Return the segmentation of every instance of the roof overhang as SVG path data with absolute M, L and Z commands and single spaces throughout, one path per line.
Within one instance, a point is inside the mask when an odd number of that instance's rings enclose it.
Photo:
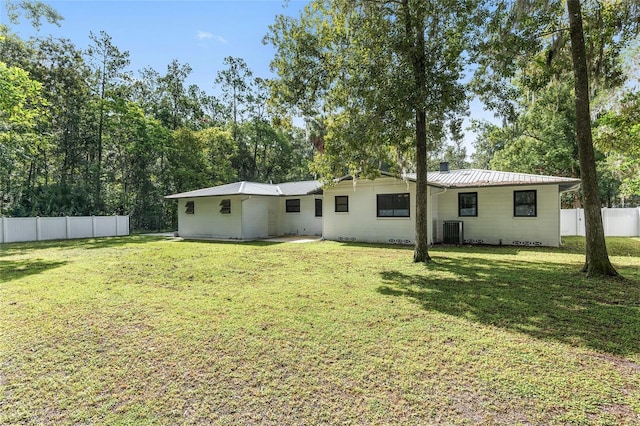
M 448 172 L 429 172 L 427 179 L 427 185 L 433 187 L 443 189 L 467 189 L 497 187 L 543 186 L 550 185 L 558 185 L 560 192 L 567 192 L 579 189 L 581 183 L 580 179 L 550 176 L 525 174 L 509 172 L 501 172 L 485 170 L 473 170 L 473 172 L 480 172 L 489 174 L 498 173 L 505 176 L 505 180 L 491 180 L 487 179 L 467 180 L 462 179 L 460 180 L 452 179 L 459 170 L 453 170 Z M 388 172 L 380 171 L 380 177 L 389 177 L 406 181 L 416 182 L 416 173 L 400 175 Z M 347 175 L 335 180 L 336 183 L 354 179 L 352 175 Z M 433 178 L 441 177 L 446 178 L 441 181 Z
M 244 181 L 228 184 L 169 195 L 165 196 L 164 199 L 204 198 L 205 197 L 224 197 L 240 195 L 251 196 L 285 197 L 290 196 L 302 196 L 322 193 L 322 184 L 318 181 L 310 181 L 290 182 L 278 184 L 267 184 Z

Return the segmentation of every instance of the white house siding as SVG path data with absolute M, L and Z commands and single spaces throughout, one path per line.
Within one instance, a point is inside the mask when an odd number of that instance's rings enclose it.
M 345 180 L 332 187 L 324 188 L 323 201 L 323 237 L 330 240 L 345 241 L 357 241 L 377 243 L 391 243 L 414 244 L 415 240 L 415 205 L 416 198 L 415 183 L 393 178 L 382 177 L 374 180 L 358 180 L 354 186 L 353 181 Z M 377 218 L 377 194 L 395 194 L 398 193 L 410 193 L 410 218 Z M 335 196 L 349 196 L 349 213 L 335 212 Z M 427 221 L 432 222 L 430 213 Z
M 322 195 L 306 195 L 304 196 L 296 196 L 280 197 L 278 200 L 278 229 L 280 235 L 313 235 L 318 236 L 322 235 L 323 229 L 323 217 L 315 217 L 315 198 L 323 199 Z M 300 212 L 286 212 L 286 201 L 292 199 L 300 199 Z
M 447 220 L 461 220 L 463 224 L 464 240 L 471 243 L 517 245 L 539 245 L 556 247 L 560 245 L 560 199 L 558 185 L 539 185 L 537 186 L 508 186 L 480 188 L 449 189 L 436 195 L 436 189 L 432 198 L 437 197 L 437 204 L 438 208 L 436 226 L 437 234 L 435 239 L 439 243 L 443 238 L 443 222 Z M 537 217 L 513 217 L 513 193 L 513 191 L 537 190 Z M 459 192 L 478 192 L 478 217 L 458 217 L 458 196 Z
M 242 238 L 242 213 L 241 196 L 204 197 L 178 199 L 178 221 L 179 227 L 178 232 L 180 236 L 189 237 L 230 238 L 237 239 Z M 220 213 L 220 203 L 222 199 L 231 199 L 231 214 L 224 214 Z M 194 214 L 185 214 L 186 203 L 190 201 L 194 201 Z
M 277 204 L 277 198 L 273 197 L 255 196 L 244 196 L 242 203 L 242 239 L 264 238 L 274 234 L 272 229 L 272 233 L 269 232 L 269 214 Z

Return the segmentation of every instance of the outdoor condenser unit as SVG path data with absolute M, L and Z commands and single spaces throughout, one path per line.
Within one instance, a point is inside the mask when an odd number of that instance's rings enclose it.
M 463 221 L 444 221 L 443 226 L 443 242 L 446 244 L 451 244 L 462 245 L 464 241 L 463 226 Z

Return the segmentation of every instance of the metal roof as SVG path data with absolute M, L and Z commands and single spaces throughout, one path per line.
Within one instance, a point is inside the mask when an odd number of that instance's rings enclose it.
M 320 191 L 322 186 L 319 181 L 312 181 L 290 182 L 278 184 L 267 184 L 243 181 L 218 186 L 170 195 L 163 197 L 167 199 L 194 198 L 200 197 L 219 196 L 242 195 L 279 196 L 293 196 L 306 195 Z
M 580 179 L 572 178 L 488 170 L 474 169 L 463 169 L 444 172 L 435 171 L 428 173 L 427 178 L 428 185 L 444 188 L 465 188 L 499 186 L 539 185 L 552 184 L 558 184 L 561 192 L 574 189 L 581 183 Z M 166 199 L 192 198 L 200 197 L 240 195 L 279 196 L 298 196 L 321 192 L 322 184 L 316 180 L 311 181 L 289 182 L 277 184 L 267 184 L 244 181 L 165 196 Z M 416 173 L 410 173 L 403 176 L 407 179 L 416 182 Z M 382 172 L 382 176 L 393 176 L 388 173 Z M 349 175 L 338 180 L 351 179 Z
M 463 188 L 476 187 L 499 186 L 534 185 L 555 184 L 559 184 L 562 191 L 574 188 L 581 183 L 580 179 L 572 178 L 499 171 L 475 169 L 462 169 L 460 170 L 451 170 L 447 172 L 434 171 L 427 174 L 427 181 L 429 185 L 447 188 Z M 410 180 L 415 181 L 417 176 L 414 172 L 405 176 Z
M 283 196 L 287 196 L 306 195 L 320 191 L 321 191 L 322 187 L 322 183 L 316 180 L 310 181 L 290 182 L 282 183 L 277 185 Z

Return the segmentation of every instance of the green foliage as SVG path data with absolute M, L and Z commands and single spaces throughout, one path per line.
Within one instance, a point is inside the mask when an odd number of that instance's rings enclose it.
M 3 133 L 7 133 L 11 132 L 15 133 L 32 131 L 37 125 L 39 120 L 43 114 L 44 100 L 41 95 L 42 88 L 42 84 L 31 79 L 28 72 L 18 67 L 9 67 L 4 62 L 0 62 L 0 125 Z
M 40 29 L 41 25 L 41 20 L 44 19 L 49 23 L 60 26 L 60 22 L 64 19 L 58 12 L 49 5 L 39 1 L 29 0 L 5 0 L 5 7 L 9 21 L 13 24 L 19 23 L 20 19 L 20 15 L 24 15 L 25 18 L 30 21 L 31 25 L 36 29 Z
M 237 155 L 237 147 L 234 142 L 231 131 L 218 128 L 209 128 L 204 130 L 197 132 L 196 137 L 200 140 L 205 152 L 210 169 L 209 176 L 209 181 L 212 186 L 219 185 L 232 182 L 237 180 L 237 172 L 232 163 Z
M 624 198 L 640 197 L 640 92 L 627 94 L 617 105 L 615 109 L 611 109 L 600 116 L 597 121 L 594 143 L 602 150 L 609 153 L 612 165 L 611 170 L 621 180 L 620 193 Z
M 415 169 L 415 111 L 423 106 L 428 115 L 427 124 L 428 144 L 432 149 L 440 145 L 446 132 L 445 124 L 465 107 L 464 89 L 459 83 L 463 62 L 460 54 L 467 46 L 474 2 L 456 3 L 455 11 L 445 20 L 435 12 L 447 13 L 449 4 L 421 2 L 373 2 L 316 1 L 306 7 L 298 19 L 278 16 L 265 40 L 275 46 L 278 51 L 271 67 L 278 73 L 279 79 L 271 82 L 275 104 L 291 106 L 304 115 L 323 122 L 325 154 L 317 157 L 314 169 L 328 178 L 351 173 L 375 174 L 382 164 L 388 164 L 395 168 Z M 419 25 L 425 28 L 427 38 L 422 50 L 407 39 L 406 27 Z M 429 84 L 420 84 L 411 70 L 416 57 L 424 62 L 425 68 L 419 76 Z
M 21 188 L 25 178 L 24 173 L 29 167 L 32 171 L 41 153 L 46 147 L 47 141 L 37 131 L 38 126 L 44 124 L 47 118 L 45 108 L 46 102 L 42 95 L 42 86 L 39 82 L 32 80 L 28 72 L 18 67 L 8 66 L 0 60 L 0 215 L 5 214 L 22 195 Z
M 479 135 L 475 145 L 474 161 L 478 167 L 487 166 L 498 169 L 578 177 L 579 173 L 572 65 L 565 10 L 562 2 L 505 2 L 499 2 L 496 11 L 488 22 L 487 30 L 479 43 L 476 59 L 480 65 L 474 79 L 475 88 L 487 105 L 503 119 L 502 125 L 476 124 Z M 590 73 L 591 101 L 599 101 L 623 86 L 632 76 L 623 65 L 624 53 L 638 32 L 637 24 L 640 8 L 637 2 L 601 1 L 583 1 L 583 17 L 588 66 Z M 595 139 L 599 189 L 604 205 L 620 205 L 619 194 L 631 194 L 618 188 L 625 177 L 620 175 L 619 156 L 635 159 L 631 146 L 620 134 L 613 138 L 614 127 L 629 129 L 612 119 L 615 112 L 605 112 L 592 127 L 599 126 L 601 135 Z M 614 157 L 611 144 L 603 139 L 622 144 Z M 632 172 L 634 160 L 622 169 Z
M 633 157 L 640 157 L 640 92 L 630 93 L 622 99 L 617 108 L 606 112 L 598 118 L 598 123 L 597 136 L 594 142 L 603 150 L 609 150 L 627 154 Z
M 280 114 L 277 120 L 267 109 L 267 98 L 262 79 L 249 79 L 251 72 L 241 59 L 229 59 L 231 64 L 244 64 L 246 73 L 237 72 L 235 84 L 246 87 L 235 124 L 224 102 L 206 94 L 196 86 L 185 83 L 191 70 L 188 64 L 171 61 L 164 76 L 152 69 L 143 69 L 135 79 L 127 69 L 129 52 L 121 52 L 107 33 L 91 34 L 89 50 L 82 52 L 68 40 L 33 39 L 26 42 L 0 25 L 0 214 L 19 216 L 38 215 L 45 216 L 111 214 L 129 214 L 133 229 L 176 229 L 176 203 L 163 201 L 164 195 L 246 179 L 268 182 L 310 178 L 308 164 L 313 154 L 301 131 L 292 127 L 288 116 Z
M 166 153 L 166 157 L 168 165 L 168 173 L 171 177 L 171 187 L 173 192 L 184 192 L 206 187 L 208 182 L 206 170 L 207 168 L 207 159 L 205 153 L 205 146 L 203 140 L 197 137 L 194 131 L 184 128 L 172 132 L 171 141 Z
M 550 83 L 535 94 L 535 101 L 523 106 L 510 138 L 505 139 L 503 147 L 495 153 L 490 162 L 491 168 L 498 170 L 508 170 L 528 173 L 576 177 L 580 174 L 577 158 L 577 144 L 575 138 L 575 116 L 571 81 L 565 82 L 555 81 Z

